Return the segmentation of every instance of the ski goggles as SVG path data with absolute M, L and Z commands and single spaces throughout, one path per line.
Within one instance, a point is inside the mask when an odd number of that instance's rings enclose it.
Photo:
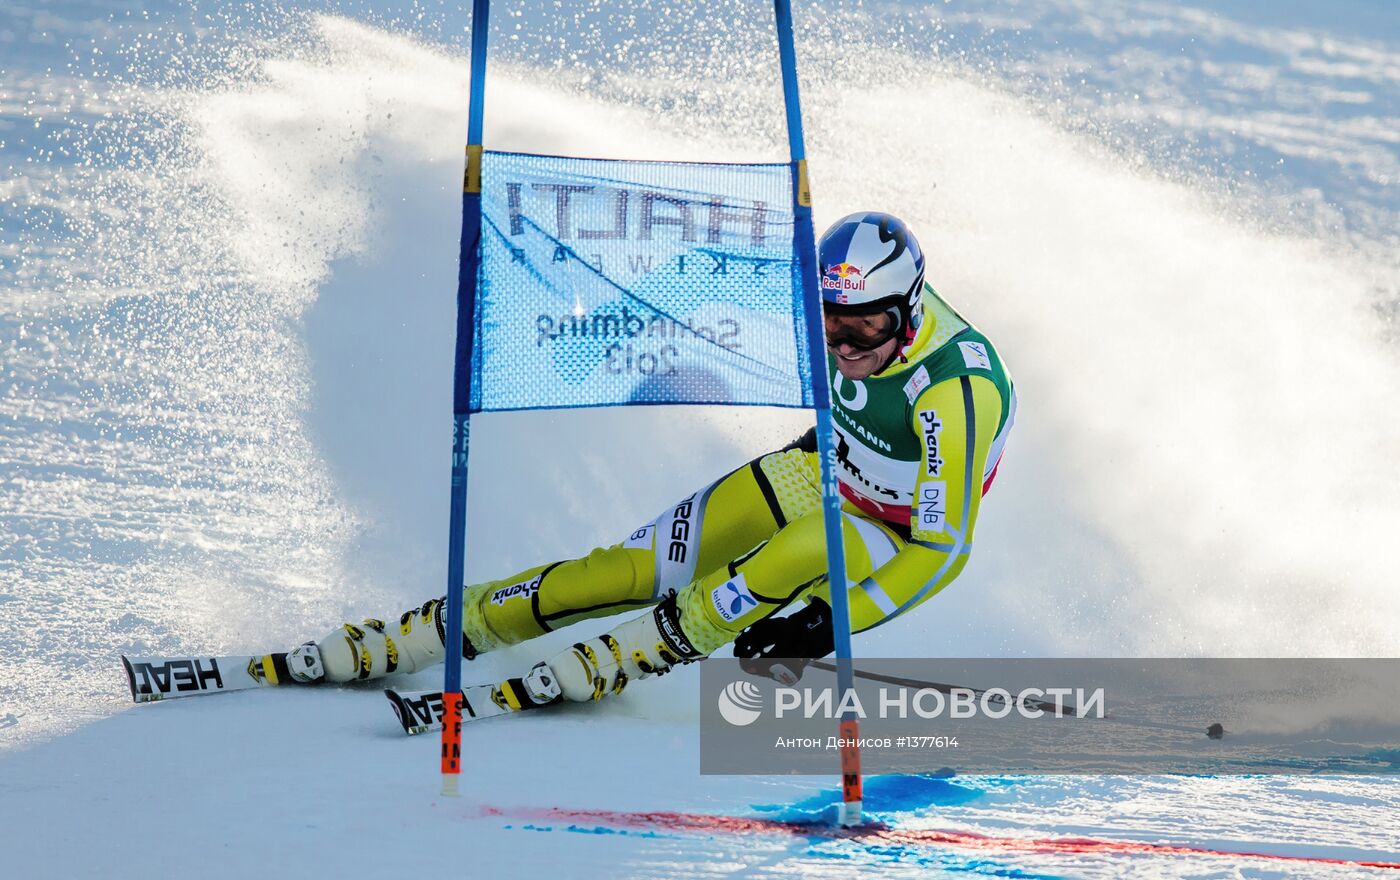
M 896 337 L 901 330 L 898 310 L 892 307 L 884 311 L 867 314 L 825 314 L 824 327 L 827 346 L 834 348 L 844 343 L 860 351 L 876 350 Z

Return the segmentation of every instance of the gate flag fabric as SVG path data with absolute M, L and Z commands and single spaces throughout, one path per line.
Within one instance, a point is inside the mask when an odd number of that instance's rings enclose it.
M 481 239 L 471 383 L 471 412 L 639 404 L 739 404 L 805 407 L 813 406 L 806 309 L 794 243 L 792 167 L 788 164 L 727 164 L 589 159 L 484 151 L 481 168 Z

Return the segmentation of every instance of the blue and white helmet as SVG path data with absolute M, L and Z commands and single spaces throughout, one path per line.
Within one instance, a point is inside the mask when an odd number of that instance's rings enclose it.
M 877 212 L 861 212 L 846 216 L 827 229 L 820 239 L 818 258 L 824 307 L 831 314 L 867 314 L 888 311 L 896 318 L 903 339 L 900 354 L 912 343 L 922 322 L 922 285 L 925 268 L 924 258 L 916 237 L 901 220 L 889 214 Z

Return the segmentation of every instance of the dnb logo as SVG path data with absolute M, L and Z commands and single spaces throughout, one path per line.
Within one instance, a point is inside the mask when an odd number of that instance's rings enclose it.
M 836 302 L 846 302 L 846 291 L 864 291 L 866 284 L 862 270 L 851 264 L 844 262 L 827 266 L 820 282 L 823 289 L 837 291 Z
M 730 683 L 722 690 L 718 698 L 718 709 L 725 721 L 734 726 L 746 726 L 753 723 L 761 716 L 762 696 L 760 689 L 751 682 L 741 680 Z

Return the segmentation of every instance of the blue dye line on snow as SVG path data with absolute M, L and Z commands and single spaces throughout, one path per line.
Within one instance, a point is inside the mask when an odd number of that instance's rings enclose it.
M 951 772 L 946 774 L 913 775 L 899 774 L 867 777 L 863 784 L 863 812 L 873 815 L 913 811 L 939 806 L 959 805 L 981 797 L 985 792 L 964 782 L 955 781 Z M 841 798 L 840 791 L 825 790 L 790 804 L 754 804 L 753 809 L 773 819 L 795 823 L 829 823 L 835 821 Z
M 880 863 L 905 866 L 913 865 L 945 872 L 962 872 L 995 877 L 1015 878 L 1019 880 L 1067 880 L 1059 875 L 1032 872 L 985 858 L 970 859 L 947 850 L 893 845 L 872 845 L 854 841 L 833 840 L 828 838 L 808 838 L 804 855 L 828 860 L 853 862 L 874 860 Z M 527 823 L 517 826 L 508 823 L 502 828 L 545 833 L 561 832 L 599 836 L 611 836 L 647 839 L 680 839 L 689 835 L 591 825 L 587 826 L 572 823 L 562 827 Z

